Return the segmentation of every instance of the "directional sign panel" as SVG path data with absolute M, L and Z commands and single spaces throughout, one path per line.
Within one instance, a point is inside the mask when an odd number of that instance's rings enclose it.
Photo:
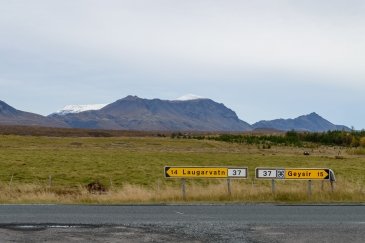
M 266 179 L 299 180 L 329 180 L 330 178 L 330 169 L 316 168 L 256 168 L 256 179 Z
M 230 178 L 243 179 L 247 178 L 247 167 L 199 167 L 193 166 L 189 167 L 175 166 L 165 166 L 164 169 L 165 177 L 168 178 Z
M 325 180 L 329 179 L 329 169 L 286 169 L 285 172 L 285 179 L 293 179 L 298 180 L 302 179 L 307 180 Z

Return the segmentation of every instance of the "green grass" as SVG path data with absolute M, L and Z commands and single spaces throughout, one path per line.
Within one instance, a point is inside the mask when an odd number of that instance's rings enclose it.
M 5 185 L 28 184 L 34 184 L 46 187 L 49 186 L 49 177 L 52 177 L 52 189 L 61 191 L 65 188 L 77 188 L 84 186 L 93 181 L 100 181 L 108 187 L 112 186 L 117 189 L 127 185 L 141 186 L 151 189 L 156 187 L 156 185 L 178 187 L 180 181 L 175 179 L 164 179 L 163 169 L 164 165 L 231 166 L 249 166 L 249 179 L 239 182 L 250 186 L 254 177 L 254 168 L 259 167 L 327 167 L 333 169 L 338 179 L 338 184 L 345 183 L 362 188 L 365 183 L 365 156 L 361 154 L 347 153 L 346 149 L 337 147 L 320 147 L 312 150 L 310 156 L 304 156 L 301 148 L 274 146 L 270 149 L 259 149 L 254 145 L 233 144 L 222 142 L 203 140 L 177 139 L 152 137 L 74 138 L 63 138 L 20 136 L 0 136 L 0 182 Z M 188 186 L 195 184 L 202 186 L 216 185 L 221 183 L 219 179 L 188 181 Z M 303 185 L 305 193 L 305 182 L 285 182 L 285 185 Z M 269 187 L 269 181 L 256 181 L 256 185 L 263 185 Z M 297 201 L 299 197 L 284 195 L 282 198 Z M 335 159 L 340 152 L 342 159 Z M 267 197 L 262 199 L 267 202 Z

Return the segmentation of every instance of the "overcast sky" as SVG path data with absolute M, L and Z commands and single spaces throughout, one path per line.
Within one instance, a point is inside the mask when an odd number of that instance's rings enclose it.
M 18 109 L 46 115 L 58 110 L 69 104 L 111 103 L 128 95 L 136 95 L 143 98 L 173 99 L 188 93 L 210 98 L 234 110 L 241 119 L 250 123 L 278 118 L 294 118 L 300 115 L 316 112 L 333 123 L 365 129 L 365 15 L 365 1 L 361 0 L 254 0 L 101 0 L 0 0 L 0 99 Z

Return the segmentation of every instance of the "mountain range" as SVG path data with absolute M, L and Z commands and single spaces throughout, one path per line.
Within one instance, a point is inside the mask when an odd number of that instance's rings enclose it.
M 320 116 L 317 113 L 313 112 L 311 114 L 305 115 L 300 116 L 294 119 L 278 119 L 267 121 L 260 121 L 253 124 L 252 127 L 255 129 L 274 129 L 284 131 L 294 130 L 299 131 L 304 131 L 319 132 L 331 130 L 351 130 L 347 127 L 342 125 L 335 125 Z
M 347 126 L 335 125 L 315 113 L 307 115 L 300 116 L 294 119 L 279 119 L 268 121 L 260 121 L 251 125 L 246 122 L 239 119 L 235 112 L 225 106 L 210 99 L 189 95 L 191 96 L 184 96 L 176 100 L 144 99 L 134 96 L 129 96 L 106 105 L 67 106 L 61 111 L 51 114 L 47 117 L 32 113 L 21 111 L 14 108 L 0 100 L 0 124 L 5 125 L 21 125 L 55 127 L 83 128 L 100 129 L 127 130 L 156 131 L 206 131 L 229 132 L 249 131 L 263 129 L 272 129 L 284 131 L 293 130 L 318 132 L 332 130 L 350 130 Z
M 240 120 L 234 112 L 223 105 L 208 99 L 179 100 L 171 101 L 156 99 L 149 100 L 140 98 L 136 96 L 128 96 L 98 110 L 94 110 L 77 113 L 71 113 L 63 115 L 54 114 L 49 117 L 67 123 L 70 127 L 79 128 L 115 129 L 130 130 L 147 130 L 170 131 L 246 131 L 251 129 L 250 124 Z
M 14 108 L 10 106 L 4 102 L 0 100 L 0 124 L 3 125 L 26 125 L 33 126 L 56 127 L 68 127 L 68 125 L 61 120 L 56 120 L 51 117 L 45 117 L 37 114 L 21 111 Z

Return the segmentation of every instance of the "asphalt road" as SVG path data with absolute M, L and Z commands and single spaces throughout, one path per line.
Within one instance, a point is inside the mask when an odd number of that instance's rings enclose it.
M 187 205 L 105 206 L 57 205 L 0 205 L 0 242 L 332 242 L 365 242 L 365 206 L 323 205 L 292 206 L 272 205 Z

